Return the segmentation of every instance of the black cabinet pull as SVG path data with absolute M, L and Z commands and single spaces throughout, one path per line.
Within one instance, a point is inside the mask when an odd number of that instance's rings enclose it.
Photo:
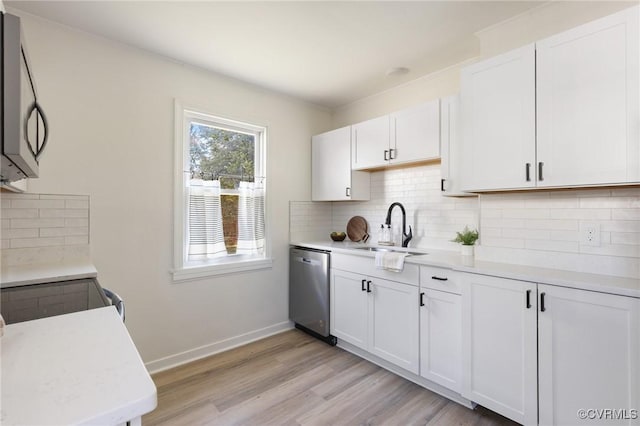
M 526 163 L 526 180 L 527 182 L 531 181 L 530 177 L 530 173 L 531 163 Z
M 446 281 L 449 279 L 447 277 L 443 277 L 433 276 L 431 277 L 433 280 Z
M 420 292 L 419 302 L 420 306 L 425 306 L 424 301 L 424 297 L 425 293 L 423 291 L 421 294 Z
M 348 187 L 346 187 L 345 194 L 348 198 L 351 194 L 350 193 L 350 188 Z
M 538 165 L 538 179 L 539 181 L 543 181 L 544 180 L 543 175 L 543 167 L 544 163 L 543 162 L 539 162 Z
M 384 160 L 387 161 L 389 160 L 388 155 L 389 151 L 388 150 L 384 150 Z
M 396 149 L 390 149 L 389 152 L 389 159 L 392 160 L 396 158 L 394 155 L 394 151 L 396 151 Z
M 444 186 L 445 180 L 446 179 L 441 179 L 441 191 L 444 192 L 445 190 Z
M 367 293 L 371 293 L 372 292 L 370 287 L 371 281 L 367 281 Z
M 361 289 L 362 291 L 366 291 L 365 285 L 366 279 L 362 279 L 364 280 L 361 280 Z
M 545 297 L 546 293 L 544 292 L 543 291 L 540 295 L 540 310 L 541 312 L 545 312 L 546 311 L 545 302 Z
M 529 309 L 531 308 L 530 298 L 531 292 L 533 290 L 527 290 L 526 293 L 526 308 Z

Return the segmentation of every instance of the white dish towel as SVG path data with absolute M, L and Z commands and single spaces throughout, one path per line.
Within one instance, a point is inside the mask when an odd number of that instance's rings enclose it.
M 407 256 L 407 253 L 391 252 L 376 252 L 375 263 L 377 269 L 382 269 L 390 271 L 399 272 L 403 271 L 405 257 Z

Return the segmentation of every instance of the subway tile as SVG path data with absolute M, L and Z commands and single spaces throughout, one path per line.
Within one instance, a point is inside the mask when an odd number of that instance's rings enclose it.
M 88 217 L 89 213 L 87 209 L 40 209 L 40 217 L 45 218 L 83 218 Z
M 604 256 L 636 257 L 640 257 L 640 245 L 614 244 L 609 244 L 605 245 L 602 245 L 598 247 L 588 246 L 584 245 L 580 245 L 580 253 L 593 254 Z
M 629 208 L 640 207 L 640 201 L 632 197 L 595 197 L 591 198 L 580 198 L 579 203 L 579 208 L 601 208 L 620 209 Z
M 0 222 L 1 222 L 1 229 L 3 230 L 11 228 L 11 219 L 2 218 Z
M 502 237 L 507 238 L 530 239 L 550 239 L 550 231 L 546 230 L 519 229 L 519 228 L 511 228 L 507 229 L 502 229 Z
M 38 218 L 38 209 L 24 208 L 16 209 L 18 208 L 12 208 L 10 209 L 3 209 L 1 213 L 3 218 L 7 218 L 11 219 L 16 218 L 24 219 L 31 218 Z
M 35 199 L 39 199 L 39 194 L 19 193 L 17 193 L 3 192 L 0 196 L 3 199 L 18 200 Z
M 30 238 L 12 239 L 10 245 L 11 248 L 26 248 L 45 247 L 60 246 L 64 245 L 65 241 L 64 237 L 53 237 L 51 238 Z
M 88 235 L 89 231 L 88 227 L 65 227 L 61 228 L 40 228 L 39 237 L 53 237 L 76 236 L 84 236 Z
M 481 218 L 481 227 L 505 228 L 521 228 L 519 229 L 525 228 L 525 219 L 514 219 L 492 218 Z
M 67 227 L 88 227 L 89 225 L 89 220 L 85 218 L 65 218 L 64 221 L 64 226 Z
M 640 245 L 640 233 L 634 232 L 611 232 L 611 238 L 610 240 L 611 244 L 621 244 L 636 245 Z
M 70 200 L 66 199 L 64 203 L 64 208 L 69 209 L 89 209 L 89 200 Z
M 65 227 L 65 220 L 61 218 L 41 218 L 37 219 L 11 219 L 11 228 L 44 228 Z
M 571 230 L 549 230 L 549 239 L 556 241 L 566 241 L 575 242 L 579 241 L 579 231 Z
M 555 219 L 583 219 L 587 220 L 591 219 L 596 220 L 606 220 L 611 219 L 612 214 L 610 209 L 592 209 L 581 208 L 577 209 L 555 209 L 550 212 L 550 218 Z
M 618 232 L 640 232 L 640 221 L 624 221 L 620 220 L 618 221 L 600 221 L 601 231 Z
M 488 237 L 481 236 L 481 244 L 484 246 L 490 246 L 508 248 L 525 248 L 525 240 L 521 238 L 506 238 Z
M 12 200 L 12 208 L 16 209 L 19 208 L 37 209 L 44 208 L 64 208 L 65 204 L 65 200 L 42 200 L 38 199 L 36 200 L 30 199 L 25 200 Z
M 531 240 L 526 240 L 525 247 L 531 250 L 557 251 L 562 252 L 577 252 L 579 248 L 579 243 L 571 241 L 561 241 L 543 240 L 539 240 L 529 239 Z
M 89 196 L 87 195 L 65 195 L 45 194 L 41 194 L 40 193 L 39 198 L 43 200 L 89 200 Z
M 575 230 L 579 229 L 579 222 L 576 220 L 568 220 L 546 219 L 530 219 L 526 221 L 526 225 L 522 227 L 533 229 L 538 229 L 561 230 Z
M 611 214 L 612 212 L 612 220 L 633 220 L 640 221 L 640 208 L 631 208 L 629 209 L 612 209 Z
M 1 209 L 7 209 L 11 208 L 12 204 L 12 200 L 11 199 L 7 199 L 3 198 L 0 201 L 0 205 Z
M 502 209 L 502 218 L 527 219 L 545 219 L 550 217 L 550 213 L 548 209 L 539 208 L 535 209 L 532 208 L 528 209 Z
M 2 239 L 26 238 L 35 238 L 39 236 L 38 228 L 22 228 L 24 229 L 17 228 L 19 229 L 7 229 L 2 232 Z

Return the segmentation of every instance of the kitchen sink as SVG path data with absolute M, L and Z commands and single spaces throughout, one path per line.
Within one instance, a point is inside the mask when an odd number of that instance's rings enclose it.
M 357 247 L 356 250 L 363 250 L 373 252 L 387 252 L 402 253 L 406 253 L 409 255 L 426 255 L 429 253 L 421 252 L 417 252 L 398 249 L 382 247 Z

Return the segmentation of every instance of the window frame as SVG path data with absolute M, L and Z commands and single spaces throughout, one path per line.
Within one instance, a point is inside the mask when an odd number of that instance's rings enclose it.
M 256 134 L 255 171 L 255 176 L 266 176 L 266 164 L 267 126 L 257 125 L 221 117 L 207 112 L 202 108 L 187 107 L 177 100 L 175 101 L 174 170 L 174 264 L 171 272 L 173 276 L 173 282 L 189 281 L 214 276 L 238 273 L 262 269 L 268 269 L 272 268 L 269 214 L 269 199 L 266 178 L 265 182 L 265 251 L 263 257 L 229 256 L 205 261 L 189 262 L 187 258 L 186 239 L 186 220 L 188 212 L 187 204 L 185 199 L 186 195 L 187 181 L 190 177 L 189 149 L 190 145 L 189 123 L 195 121 L 205 125 L 215 125 L 228 130 L 244 133 Z

